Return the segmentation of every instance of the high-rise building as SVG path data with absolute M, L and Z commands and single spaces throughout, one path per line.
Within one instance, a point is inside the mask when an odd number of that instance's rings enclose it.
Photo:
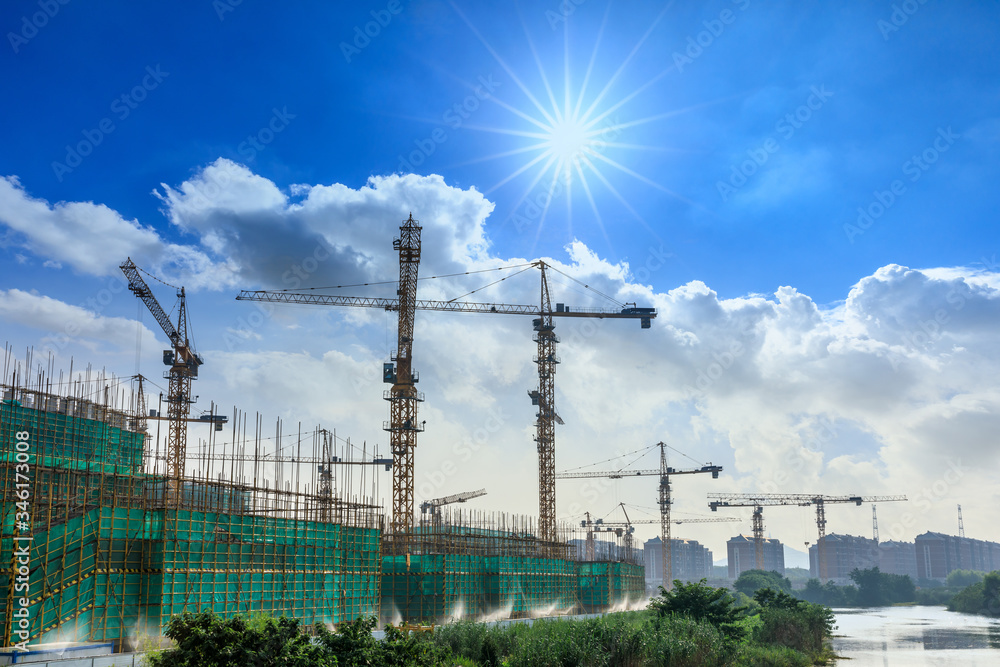
M 711 551 L 695 540 L 671 539 L 672 579 L 684 581 L 698 581 L 703 578 L 708 578 L 712 576 L 713 555 Z M 663 579 L 662 570 L 662 541 L 658 536 L 644 542 L 643 548 L 647 586 L 654 587 L 660 585 Z
M 763 567 L 757 567 L 754 537 L 741 534 L 730 539 L 727 543 L 727 550 L 729 577 L 736 580 L 742 572 L 749 570 L 760 569 L 767 571 L 776 571 L 783 576 L 785 572 L 784 557 L 784 550 L 780 541 L 775 538 L 764 538 L 763 551 Z
M 1000 569 L 1000 544 L 986 541 L 931 532 L 927 532 L 915 538 L 915 555 L 917 576 L 921 579 L 932 579 L 942 581 L 947 578 L 948 574 L 956 569 L 974 570 L 987 572 Z
M 869 569 L 880 565 L 880 556 L 878 544 L 873 539 L 850 535 L 828 534 L 809 548 L 810 576 L 824 581 L 832 580 L 839 585 L 850 583 L 850 573 L 855 569 Z
M 917 578 L 917 572 L 915 544 L 911 542 L 891 541 L 892 540 L 878 543 L 879 556 L 878 563 L 881 572 L 885 573 L 910 576 L 915 582 Z

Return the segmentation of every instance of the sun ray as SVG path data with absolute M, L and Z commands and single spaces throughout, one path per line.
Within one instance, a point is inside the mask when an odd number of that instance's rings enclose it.
M 484 194 L 489 194 L 519 175 L 550 155 L 548 151 L 542 153 L 516 171 L 512 173 L 496 184 L 484 192 Z
M 518 13 L 524 34 L 529 46 L 532 55 L 539 72 L 542 82 L 552 106 L 555 118 L 557 122 L 561 122 L 563 117 L 559 110 L 556 100 L 533 41 L 531 38 L 526 24 L 518 6 Z
M 695 202 L 660 184 L 655 182 L 627 167 L 605 156 L 598 153 L 593 153 L 593 155 L 601 160 L 638 180 L 667 194 L 683 202 L 692 206 L 698 206 Z
M 669 2 L 657 16 L 612 76 L 584 114 L 582 118 L 587 119 L 627 67 L 629 63 L 638 52 L 641 47 L 648 38 L 673 3 Z
M 588 121 L 587 126 L 593 126 L 629 102 L 648 88 L 668 74 L 674 68 L 672 67 L 663 70 L 641 86 L 596 117 Z
M 661 237 L 656 232 L 620 193 L 600 172 L 596 167 L 589 159 L 585 159 L 586 164 L 590 167 L 595 176 L 600 180 L 614 197 L 619 200 L 622 204 L 650 234 L 660 242 L 665 243 Z
M 553 175 L 546 198 L 545 204 L 539 217 L 539 222 L 531 248 L 529 253 L 533 256 L 542 231 L 544 227 L 545 219 L 554 196 L 555 187 L 559 174 L 558 169 Z
M 452 1 L 451 6 L 462 19 L 487 50 L 521 90 L 529 100 L 533 103 L 536 108 L 550 124 L 554 124 L 555 121 L 543 106 L 538 101 L 530 91 L 521 81 L 510 67 L 506 63 L 486 40 L 478 30 Z
M 471 159 L 456 163 L 452 163 L 452 167 L 465 166 L 502 158 L 545 148 L 548 144 L 544 142 L 539 144 L 513 149 L 511 150 Z
M 600 43 L 602 39 L 612 4 L 613 3 L 609 0 L 600 26 L 598 32 L 588 65 L 579 93 L 573 113 L 573 117 L 579 117 L 580 109 L 582 105 L 586 90 L 596 59 Z
M 601 215 L 594 199 L 588 182 L 579 162 L 575 166 L 581 182 L 581 185 L 590 204 L 600 230 L 609 248 L 612 248 L 612 254 L 614 254 L 613 248 Z

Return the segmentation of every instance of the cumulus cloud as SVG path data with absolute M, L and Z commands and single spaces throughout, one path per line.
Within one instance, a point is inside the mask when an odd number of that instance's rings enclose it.
M 106 343 L 118 351 L 134 348 L 136 341 L 136 322 L 124 318 L 102 316 L 84 307 L 71 305 L 50 297 L 33 294 L 17 289 L 0 290 L 0 314 L 7 325 L 15 323 L 46 333 L 37 341 L 41 351 L 50 352 L 57 356 L 62 350 L 75 343 L 94 352 Z M 143 325 L 139 325 L 141 338 L 151 342 L 154 338 L 152 332 Z
M 965 466 L 962 487 L 948 486 L 902 537 L 929 529 L 947 530 L 952 498 L 965 493 L 964 506 L 990 508 L 999 455 L 992 438 L 1000 425 L 1000 394 L 993 379 L 1000 371 L 1000 346 L 994 332 L 1000 317 L 1000 276 L 989 268 L 948 267 L 919 270 L 890 264 L 859 280 L 838 303 L 822 306 L 793 286 L 726 300 L 700 280 L 658 291 L 647 283 L 667 251 L 654 249 L 645 261 L 611 263 L 580 242 L 573 242 L 562 260 L 547 258 L 553 300 L 572 306 L 616 306 L 597 294 L 658 308 L 658 316 L 648 331 L 629 321 L 560 318 L 556 408 L 566 422 L 557 435 L 557 467 L 579 466 L 664 440 L 701 462 L 710 460 L 727 466 L 722 480 L 685 480 L 675 508 L 681 512 L 705 512 L 705 492 L 756 491 L 925 494 L 951 465 Z M 493 205 L 479 192 L 451 187 L 438 176 L 397 175 L 372 178 L 357 190 L 344 185 L 298 185 L 285 189 L 235 163 L 220 159 L 177 186 L 162 185 L 157 193 L 169 224 L 199 241 L 183 251 L 224 269 L 243 287 L 291 288 L 388 280 L 380 289 L 394 295 L 397 257 L 390 241 L 411 211 L 424 227 L 421 277 L 469 272 L 458 278 L 420 282 L 420 298 L 446 299 L 471 292 L 469 300 L 534 304 L 540 294 L 536 269 L 499 282 L 512 272 L 474 273 L 530 260 L 494 254 L 485 226 Z M 525 392 L 537 383 L 530 317 L 421 312 L 416 317 L 414 359 L 427 400 L 420 409 L 428 424 L 417 453 L 417 486 L 433 496 L 487 486 L 490 506 L 529 514 L 536 511 L 533 427 L 535 412 Z M 215 351 L 202 344 L 207 361 L 201 391 L 310 423 L 329 421 L 358 438 L 385 443 L 379 365 L 395 347 L 395 318 L 377 311 L 263 310 L 247 325 L 251 312 L 228 297 L 202 293 L 198 298 L 219 304 L 212 323 L 200 320 L 200 335 L 217 330 Z M 607 511 L 620 499 L 651 506 L 655 483 L 594 491 L 569 481 L 559 485 L 559 514 Z M 4 316 L 59 330 L 58 303 L 11 290 L 0 301 Z M 81 205 L 149 252 L 170 255 L 157 233 L 95 204 Z M 7 179 L 0 201 L 13 201 L 50 231 L 71 206 L 30 200 L 14 179 Z M 50 232 L 24 233 L 33 251 L 81 270 L 88 265 L 71 253 L 58 254 L 42 242 Z M 845 513 L 837 532 L 862 532 L 865 516 Z M 110 318 L 95 319 L 92 337 L 112 339 Z M 106 272 L 104 251 L 96 253 L 91 272 Z M 242 329 L 237 349 L 217 342 Z M 887 525 L 901 525 L 900 511 L 887 508 Z M 722 538 L 732 527 L 703 529 Z
M 91 202 L 58 202 L 54 204 L 30 196 L 16 177 L 0 177 L 0 221 L 19 235 L 24 246 L 39 257 L 45 258 L 44 265 L 48 268 L 60 268 L 63 262 L 80 273 L 101 276 L 117 273 L 119 263 L 129 256 L 150 269 L 155 269 L 169 277 L 180 276 L 188 277 L 193 288 L 205 284 L 229 284 L 232 279 L 230 267 L 224 262 L 217 263 L 196 247 L 166 242 L 157 231 L 134 220 L 127 220 L 109 207 Z
M 440 176 L 393 175 L 373 177 L 357 191 L 344 185 L 295 185 L 287 195 L 270 181 L 250 172 L 246 167 L 220 158 L 175 188 L 165 184 L 155 194 L 163 201 L 165 215 L 177 227 L 198 234 L 207 248 L 234 261 L 246 286 L 294 289 L 304 286 L 359 283 L 392 278 L 396 255 L 386 240 L 397 232 L 400 222 L 413 213 L 428 234 L 439 241 L 428 245 L 422 260 L 425 269 L 443 272 L 462 269 L 470 262 L 485 258 L 487 246 L 483 224 L 494 206 L 473 188 L 463 190 L 446 185 Z

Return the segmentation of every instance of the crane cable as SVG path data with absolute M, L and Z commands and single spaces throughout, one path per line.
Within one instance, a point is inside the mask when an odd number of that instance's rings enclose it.
M 387 280 L 354 284 L 350 284 L 331 286 L 307 287 L 293 288 L 278 290 L 273 290 L 277 292 L 293 292 L 348 288 L 380 285 L 397 284 L 399 280 Z M 418 277 L 417 281 L 427 280 L 452 277 L 519 268 L 526 266 L 531 266 L 534 264 L 528 263 L 487 269 L 431 276 Z

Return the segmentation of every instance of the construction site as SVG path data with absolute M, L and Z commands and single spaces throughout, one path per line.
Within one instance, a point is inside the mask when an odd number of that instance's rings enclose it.
M 570 525 L 556 521 L 554 452 L 556 423 L 554 379 L 557 361 L 554 317 L 637 318 L 645 329 L 656 314 L 651 308 L 573 309 L 550 302 L 544 262 L 531 264 L 541 272 L 541 301 L 536 306 L 416 300 L 421 229 L 412 216 L 400 227 L 398 298 L 390 300 L 276 292 L 243 292 L 239 299 L 370 307 L 399 312 L 398 348 L 382 369 L 390 417 L 383 425 L 389 440 L 389 456 L 382 457 L 322 427 L 266 426 L 261 414 L 219 413 L 214 406 L 194 416 L 192 385 L 205 361 L 189 339 L 184 289 L 176 286 L 176 318 L 169 317 L 131 259 L 120 265 L 132 292 L 144 303 L 172 345 L 162 353 L 170 390 L 154 398 L 139 375 L 122 379 L 94 370 L 59 372 L 6 352 L 0 395 L 3 524 L 0 545 L 7 557 L 1 583 L 6 646 L 68 641 L 114 642 L 118 650 L 134 648 L 140 637 L 160 637 L 173 615 L 208 610 L 223 616 L 265 612 L 329 626 L 361 616 L 378 616 L 381 622 L 439 623 L 461 618 L 507 618 L 609 611 L 646 598 L 641 552 L 631 548 L 631 526 L 615 534 L 623 546 L 613 558 L 598 560 L 592 548 L 596 528 L 586 522 Z M 536 410 L 539 505 L 538 518 L 457 509 L 451 506 L 482 494 L 473 492 L 423 502 L 418 515 L 414 502 L 414 452 L 421 427 L 416 408 L 424 399 L 413 364 L 413 318 L 416 309 L 532 315 L 539 385 L 527 393 Z M 659 471 L 662 527 L 669 545 L 669 474 L 719 471 L 718 467 L 689 471 L 667 469 L 664 458 Z M 390 469 L 393 486 L 383 494 L 378 477 Z M 586 548 L 576 549 L 569 541 L 586 534 Z M 665 550 L 664 582 L 670 582 L 669 550 Z M 382 496 L 391 497 L 391 511 L 385 509 Z M 198 442 L 188 447 L 189 431 Z

